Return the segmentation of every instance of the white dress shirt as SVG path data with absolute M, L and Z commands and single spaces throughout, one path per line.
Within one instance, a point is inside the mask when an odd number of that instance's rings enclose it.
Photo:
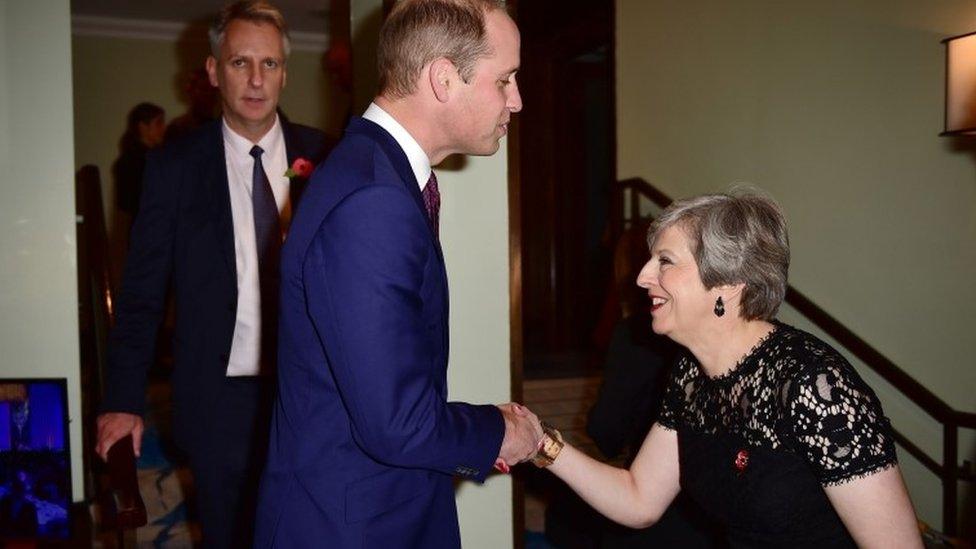
M 371 103 L 362 117 L 375 123 L 391 134 L 406 155 L 422 192 L 431 174 L 432 170 L 428 156 L 417 142 L 401 124 L 375 103 Z
M 273 126 L 256 144 L 235 132 L 223 121 L 223 133 L 225 157 L 233 222 L 238 294 L 235 327 L 226 376 L 249 376 L 269 372 L 262 372 L 260 363 L 261 349 L 261 311 L 258 262 L 252 200 L 252 183 L 255 160 L 249 153 L 255 144 L 263 149 L 261 160 L 272 189 L 280 215 L 282 230 L 287 230 L 290 223 L 292 208 L 289 194 L 290 182 L 284 175 L 288 168 L 286 150 L 280 121 L 277 117 Z

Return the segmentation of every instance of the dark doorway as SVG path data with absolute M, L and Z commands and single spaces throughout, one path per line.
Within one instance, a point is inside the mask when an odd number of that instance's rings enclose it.
M 519 182 L 518 221 L 520 225 L 523 365 L 525 379 L 586 375 L 592 368 L 601 346 L 601 315 L 611 282 L 610 197 L 616 174 L 613 49 L 613 1 L 559 0 L 519 1 L 516 14 L 522 35 L 522 69 L 519 74 L 524 110 L 520 117 L 516 162 Z

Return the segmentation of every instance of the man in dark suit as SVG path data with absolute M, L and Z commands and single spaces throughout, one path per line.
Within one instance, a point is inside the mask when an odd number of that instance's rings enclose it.
M 394 7 L 381 31 L 378 57 L 382 90 L 361 118 L 353 118 L 344 137 L 313 177 L 284 249 L 282 267 L 282 310 L 278 397 L 273 416 L 269 460 L 262 480 L 255 547 L 458 547 L 460 543 L 453 482 L 454 476 L 482 481 L 498 458 L 511 465 L 534 456 L 543 435 L 528 412 L 517 413 L 514 405 L 477 405 L 447 401 L 448 297 L 446 270 L 438 238 L 439 192 L 431 168 L 452 153 L 490 155 L 497 151 L 512 114 L 522 108 L 515 77 L 519 64 L 519 33 L 500 0 L 403 0 Z
M 227 6 L 211 30 L 212 56 L 205 62 L 211 83 L 220 90 L 224 116 L 149 156 L 145 173 L 142 203 L 133 232 L 111 339 L 103 412 L 99 417 L 97 452 L 104 457 L 114 442 L 131 433 L 137 455 L 141 446 L 147 370 L 153 360 L 155 336 L 164 310 L 168 281 L 172 281 L 176 313 L 173 347 L 172 392 L 175 442 L 188 454 L 205 547 L 239 547 L 250 546 L 257 487 L 267 448 L 267 434 L 273 398 L 276 349 L 280 246 L 304 182 L 285 175 L 297 158 L 316 162 L 326 153 L 322 132 L 290 123 L 277 113 L 278 96 L 285 84 L 288 41 L 283 19 L 277 9 L 262 0 L 246 0 Z

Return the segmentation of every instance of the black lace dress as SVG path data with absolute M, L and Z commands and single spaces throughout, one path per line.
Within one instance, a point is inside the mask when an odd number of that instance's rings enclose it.
M 774 330 L 728 373 L 716 378 L 707 377 L 690 352 L 680 359 L 667 386 L 659 424 L 678 433 L 681 487 L 726 529 L 732 547 L 854 547 L 853 541 L 826 496 L 823 487 L 837 485 L 896 465 L 896 457 L 890 426 L 874 393 L 839 353 L 810 334 L 778 322 Z

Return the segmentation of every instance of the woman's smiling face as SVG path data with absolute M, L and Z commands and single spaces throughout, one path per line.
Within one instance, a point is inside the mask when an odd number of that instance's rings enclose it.
M 712 314 L 715 303 L 711 292 L 705 288 L 701 280 L 699 269 L 691 249 L 691 242 L 681 226 L 673 225 L 660 232 L 651 249 L 651 257 L 637 277 L 637 285 L 646 290 L 651 300 L 652 328 L 655 333 L 667 336 L 679 343 L 683 342 Z

